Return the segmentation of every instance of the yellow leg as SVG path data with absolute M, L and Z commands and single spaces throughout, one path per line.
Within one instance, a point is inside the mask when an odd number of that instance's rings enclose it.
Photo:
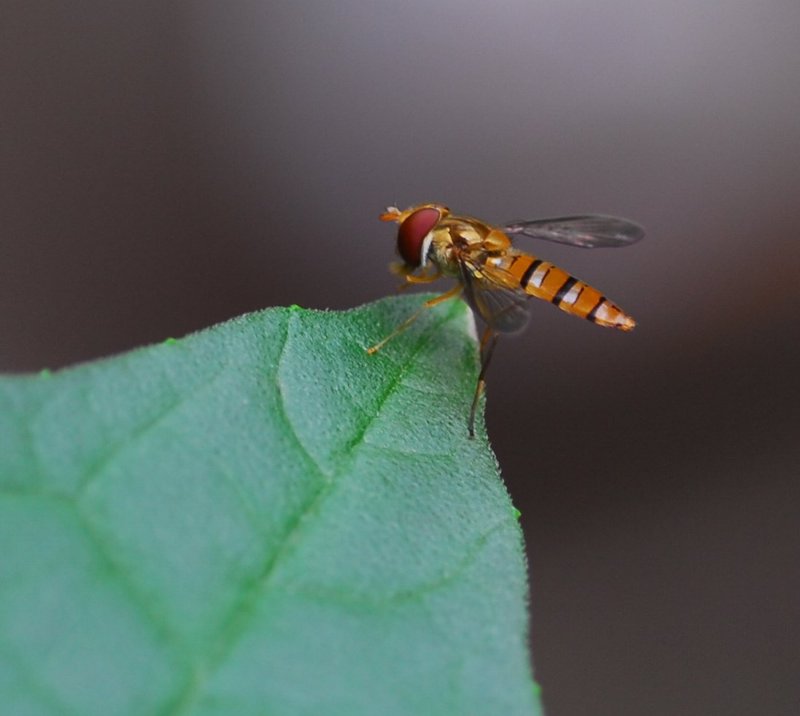
M 409 284 L 421 284 L 433 282 L 439 279 L 442 275 L 440 271 L 436 271 L 431 274 L 423 274 L 416 276 L 412 274 L 408 274 L 404 277 Z
M 387 343 L 392 339 L 404 331 L 416 321 L 425 310 L 433 307 L 447 300 L 458 297 L 461 294 L 462 288 L 461 284 L 458 284 L 450 290 L 436 297 L 425 302 L 420 309 L 413 314 L 388 335 L 378 343 L 367 349 L 367 353 L 371 355 L 377 352 Z
M 405 280 L 398 288 L 399 291 L 403 291 L 414 285 L 431 283 L 439 279 L 442 275 L 441 271 L 435 268 L 433 273 L 423 273 L 419 275 L 404 272 L 404 267 L 401 266 L 396 272 L 400 272 L 403 276 Z

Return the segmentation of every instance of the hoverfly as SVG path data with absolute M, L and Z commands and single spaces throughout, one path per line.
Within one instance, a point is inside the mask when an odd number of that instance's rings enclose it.
M 452 214 L 446 206 L 431 203 L 412 206 L 403 211 L 392 205 L 380 216 L 381 220 L 398 222 L 397 250 L 402 260 L 391 265 L 392 272 L 405 277 L 406 284 L 425 284 L 443 277 L 455 278 L 457 282 L 453 288 L 430 300 L 380 342 L 367 350 L 372 355 L 414 322 L 426 309 L 462 295 L 486 325 L 481 341 L 481 367 L 469 417 L 469 435 L 473 438 L 476 408 L 485 384 L 485 376 L 499 333 L 513 333 L 523 329 L 528 320 L 527 301 L 532 296 L 549 302 L 566 312 L 601 326 L 630 331 L 636 325 L 634 319 L 597 290 L 552 264 L 513 247 L 511 236 L 521 236 L 587 248 L 628 246 L 645 236 L 642 227 L 628 220 L 604 215 L 582 215 L 512 222 L 497 228 L 475 218 Z

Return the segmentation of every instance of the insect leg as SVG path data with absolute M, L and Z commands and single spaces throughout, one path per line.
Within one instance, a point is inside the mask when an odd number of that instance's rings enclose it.
M 498 338 L 498 334 L 493 332 L 491 328 L 487 327 L 484 332 L 481 342 L 481 369 L 478 377 L 475 391 L 471 407 L 469 421 L 469 437 L 474 439 L 474 426 L 477 407 L 479 399 L 485 388 L 485 378 Z
M 419 275 L 409 274 L 404 274 L 405 282 L 398 287 L 398 290 L 402 291 L 407 289 L 414 285 L 431 283 L 439 279 L 442 275 L 441 271 L 437 269 L 432 273 L 429 274 L 423 273 Z
M 441 271 L 437 269 L 432 274 L 422 274 L 418 275 L 408 274 L 405 277 L 406 282 L 410 284 L 421 284 L 433 282 L 437 280 L 442 276 Z
M 436 297 L 425 302 L 420 309 L 413 314 L 396 328 L 392 332 L 379 342 L 367 349 L 367 353 L 371 355 L 377 352 L 388 342 L 411 326 L 422 314 L 425 310 L 433 307 L 447 300 L 458 297 L 462 290 L 462 286 L 458 284 L 450 290 Z

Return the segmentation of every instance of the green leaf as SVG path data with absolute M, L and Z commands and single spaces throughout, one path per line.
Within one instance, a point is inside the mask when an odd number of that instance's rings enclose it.
M 420 296 L 408 296 L 341 313 L 275 309 L 247 315 L 185 338 L 58 372 L 0 379 L 0 713 L 18 716 L 233 715 L 237 716 L 510 715 L 540 712 L 527 652 L 526 579 L 519 525 L 484 436 L 468 440 L 467 419 L 477 366 L 469 312 L 460 301 L 439 306 L 373 357 L 364 351 L 419 306 Z

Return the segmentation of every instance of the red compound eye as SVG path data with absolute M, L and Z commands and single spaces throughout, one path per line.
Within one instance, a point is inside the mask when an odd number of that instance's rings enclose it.
M 434 228 L 441 218 L 441 214 L 438 209 L 427 207 L 415 211 L 406 218 L 399 227 L 397 245 L 398 251 L 403 259 L 408 265 L 416 267 L 421 265 L 424 257 L 422 256 L 423 242 L 427 234 Z

